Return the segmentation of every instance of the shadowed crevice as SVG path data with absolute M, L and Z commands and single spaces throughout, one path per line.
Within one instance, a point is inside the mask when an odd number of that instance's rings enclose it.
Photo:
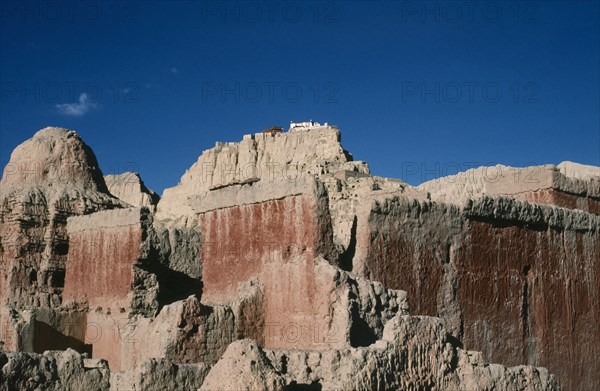
M 357 305 L 353 305 L 351 310 L 352 324 L 350 331 L 350 343 L 352 347 L 365 347 L 369 346 L 377 341 L 377 336 L 368 324 L 360 315 L 360 311 Z
M 293 380 L 290 384 L 284 387 L 284 391 L 320 391 L 322 390 L 322 386 L 319 382 L 315 381 L 309 384 L 303 383 L 297 383 Z
M 155 275 L 157 279 L 159 287 L 157 299 L 159 306 L 159 311 L 164 306 L 180 300 L 184 300 L 191 295 L 195 295 L 199 298 L 202 291 L 202 280 L 191 277 L 185 273 L 171 269 L 159 262 L 152 262 L 151 264 L 139 265 L 140 268 Z
M 35 353 L 41 354 L 48 350 L 65 350 L 69 348 L 73 349 L 81 353 L 88 353 L 90 358 L 92 354 L 92 345 L 86 344 L 82 341 L 74 337 L 65 335 L 47 323 L 35 320 L 34 323 L 34 338 L 33 349 Z
M 357 218 L 358 217 L 354 216 L 351 229 L 350 236 L 350 240 L 347 249 L 341 254 L 340 259 L 340 268 L 345 271 L 352 271 L 353 267 L 353 259 L 355 255 L 357 238 L 356 239 L 357 231 Z

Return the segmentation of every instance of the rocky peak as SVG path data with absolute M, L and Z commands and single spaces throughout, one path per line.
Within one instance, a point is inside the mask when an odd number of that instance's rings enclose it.
M 48 127 L 39 131 L 31 138 L 15 148 L 5 169 L 0 184 L 0 248 L 2 252 L 0 259 L 0 301 L 20 308 L 32 306 L 53 307 L 60 305 L 68 243 L 66 220 L 68 216 L 88 214 L 100 210 L 117 208 L 126 206 L 109 193 L 94 153 L 76 132 L 61 128 Z
M 48 127 L 39 131 L 30 139 L 22 143 L 13 151 L 10 161 L 4 171 L 1 184 L 3 189 L 15 188 L 68 186 L 87 189 L 89 191 L 96 191 L 109 194 L 96 158 L 91 148 L 84 143 L 82 139 L 76 132 L 62 128 Z

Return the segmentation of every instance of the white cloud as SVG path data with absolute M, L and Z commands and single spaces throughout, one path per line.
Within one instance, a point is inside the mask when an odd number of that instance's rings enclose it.
M 171 70 L 172 73 L 176 75 L 179 74 L 179 70 L 175 67 L 172 67 Z
M 66 115 L 79 117 L 84 115 L 92 109 L 96 108 L 96 104 L 90 100 L 87 93 L 83 93 L 79 95 L 78 103 L 57 104 L 56 107 L 60 113 Z

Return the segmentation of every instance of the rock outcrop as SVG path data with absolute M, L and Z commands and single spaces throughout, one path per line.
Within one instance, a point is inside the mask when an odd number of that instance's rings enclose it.
M 365 274 L 391 288 L 404 287 L 407 291 L 412 313 L 441 317 L 449 331 L 469 349 L 482 350 L 484 359 L 512 365 L 523 363 L 548 366 L 556 375 L 566 389 L 575 389 L 582 381 L 595 386 L 600 359 L 594 346 L 600 346 L 594 325 L 599 321 L 598 314 L 586 309 L 600 302 L 600 291 L 596 288 L 600 277 L 599 217 L 595 215 L 579 211 L 529 203 L 504 197 L 485 197 L 469 201 L 462 207 L 398 198 L 374 204 L 368 222 L 369 228 L 361 236 L 358 254 L 364 265 Z M 568 365 L 560 351 L 569 353 Z M 577 342 L 583 340 L 589 345 L 584 346 Z
M 282 389 L 365 390 L 412 389 L 476 390 L 502 389 L 521 390 L 546 390 L 559 389 L 553 378 L 546 369 L 523 366 L 509 368 L 498 365 L 484 363 L 478 352 L 465 351 L 455 345 L 455 341 L 449 338 L 440 320 L 436 318 L 408 316 L 399 314 L 386 323 L 382 339 L 368 347 L 331 350 L 325 352 L 301 350 L 263 350 L 255 341 L 249 340 L 238 341 L 231 345 L 220 360 L 210 371 L 201 390 L 278 390 Z
M 557 167 L 564 176 L 584 180 L 590 180 L 594 179 L 598 180 L 600 176 L 600 167 L 596 166 L 585 165 L 568 161 L 564 161 L 557 165 Z
M 162 199 L 145 187 L 138 174 L 128 173 L 103 177 L 93 153 L 72 130 L 45 128 L 16 149 L 4 173 L 0 190 L 0 335 L 0 390 L 31 389 L 163 390 L 300 389 L 346 390 L 399 389 L 539 390 L 600 388 L 600 339 L 596 332 L 600 299 L 600 183 L 599 168 L 570 163 L 516 169 L 504 166 L 476 169 L 413 187 L 399 180 L 372 176 L 368 167 L 342 148 L 339 129 L 310 122 L 294 125 L 288 133 L 277 129 L 244 137 L 240 143 L 220 143 L 205 152 Z
M 6 353 L 0 352 L 0 362 L 2 367 L 0 371 L 0 391 L 25 390 L 74 391 L 107 390 L 110 384 L 110 373 L 106 361 L 88 359 L 68 348 L 66 351 L 48 351 L 42 354 L 18 353 Z
M 162 391 L 166 390 L 173 391 L 186 391 L 199 389 L 202 385 L 210 369 L 209 365 L 203 363 L 185 364 L 176 364 L 169 360 L 152 358 L 145 361 L 125 372 L 111 372 L 110 379 L 110 386 L 109 391 Z
M 596 167 L 582 165 L 569 162 L 563 162 L 557 166 L 549 165 L 518 168 L 499 165 L 491 167 L 482 167 L 470 170 L 451 176 L 441 178 L 424 183 L 418 187 L 420 191 L 430 192 L 432 200 L 461 205 L 470 198 L 476 198 L 484 194 L 493 195 L 503 195 L 533 203 L 553 205 L 571 209 L 577 209 L 600 215 L 600 170 Z
M 87 214 L 95 211 L 120 207 L 122 203 L 110 195 L 94 154 L 75 132 L 57 128 L 45 128 L 36 133 L 34 137 L 17 147 L 13 152 L 0 182 L 0 266 L 0 303 L 18 306 L 41 306 L 56 307 L 60 305 L 65 273 L 65 265 L 68 248 L 68 240 L 66 232 L 66 220 L 69 216 Z
M 177 218 L 194 214 L 186 198 L 208 192 L 209 190 L 234 184 L 251 183 L 261 178 L 263 183 L 278 178 L 293 182 L 298 175 L 310 174 L 317 175 L 334 171 L 344 163 L 352 159 L 341 147 L 339 130 L 329 126 L 313 128 L 310 132 L 301 132 L 280 134 L 260 133 L 252 135 L 246 135 L 240 143 L 225 143 L 217 142 L 214 148 L 204 151 L 195 164 L 187 170 L 176 187 L 165 190 L 158 209 L 158 216 L 164 218 Z
M 157 203 L 160 199 L 159 195 L 146 187 L 139 174 L 140 173 L 126 172 L 125 173 L 113 175 L 106 175 L 104 178 L 107 186 L 110 193 L 124 202 L 132 206 L 141 206 L 149 208 L 150 210 L 155 211 Z
M 256 390 L 275 391 L 284 389 L 285 383 L 283 376 L 277 372 L 271 363 L 267 358 L 265 353 L 255 341 L 251 340 L 240 340 L 231 344 L 217 364 L 212 368 L 200 389 L 202 391 L 227 390 Z

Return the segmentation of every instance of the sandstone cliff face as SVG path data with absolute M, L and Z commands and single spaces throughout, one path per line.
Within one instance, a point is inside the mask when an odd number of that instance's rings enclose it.
M 0 283 L 0 337 L 5 349 L 25 352 L 0 354 L 0 388 L 23 388 L 123 390 L 252 389 L 410 389 L 537 390 L 598 388 L 600 341 L 595 331 L 599 303 L 599 183 L 596 168 L 569 163 L 521 169 L 499 166 L 495 181 L 478 169 L 414 188 L 401 181 L 373 176 L 365 162 L 356 161 L 341 147 L 339 130 L 330 126 L 314 126 L 298 131 L 248 135 L 239 143 L 220 143 L 206 151 L 159 203 L 135 173 L 103 178 L 91 151 L 74 132 L 50 128 L 41 131 L 14 152 L 11 162 L 32 170 L 25 156 L 37 156 L 45 168 L 29 176 L 6 169 L 0 191 L 0 263 L 3 267 Z M 535 175 L 536 181 L 514 180 Z M 70 348 L 66 353 L 42 352 Z
M 550 367 L 567 389 L 596 388 L 600 386 L 596 373 L 600 370 L 599 338 L 592 325 L 600 320 L 600 314 L 585 310 L 600 303 L 600 292 L 597 287 L 600 276 L 600 250 L 599 239 L 600 219 L 594 215 L 566 209 L 532 205 L 503 198 L 481 200 L 466 208 L 469 221 L 470 242 L 457 256 L 459 284 L 464 286 L 463 292 L 459 292 L 459 301 L 469 302 L 473 294 L 469 292 L 469 285 L 479 287 L 479 282 L 494 278 L 498 283 L 479 288 L 485 296 L 477 299 L 477 306 L 469 306 L 469 310 L 464 312 L 465 325 L 471 325 L 469 330 L 465 329 L 465 342 L 483 351 L 487 358 L 504 357 L 509 363 L 524 362 Z M 482 309 L 487 303 L 492 304 L 488 294 L 495 295 L 502 306 L 496 305 L 496 315 Z M 490 340 L 501 336 L 511 341 L 514 347 L 511 352 L 499 343 Z M 464 273 L 465 269 L 472 270 L 475 263 L 479 272 L 471 275 Z M 496 269 L 481 266 L 482 259 L 486 264 L 497 264 Z M 490 218 L 498 223 L 488 224 Z M 521 299 L 515 296 L 522 291 Z M 565 351 L 568 359 L 566 364 L 564 358 Z M 470 281 L 462 284 L 460 279 Z M 495 245 L 489 247 L 491 240 Z M 489 338 L 480 338 L 483 334 Z
M 399 180 L 372 176 L 366 162 L 352 160 L 352 155 L 342 148 L 340 130 L 331 126 L 323 126 L 304 131 L 270 134 L 259 133 L 245 136 L 241 142 L 217 143 L 214 148 L 204 151 L 197 161 L 182 177 L 178 185 L 165 191 L 157 211 L 157 219 L 169 226 L 176 220 L 175 227 L 198 226 L 197 214 L 210 209 L 216 209 L 226 205 L 241 205 L 254 199 L 279 198 L 296 194 L 307 177 L 317 177 L 325 186 L 333 235 L 333 239 L 339 253 L 350 263 L 352 256 L 354 220 L 363 198 L 377 194 L 393 195 L 402 193 L 413 187 Z M 261 187 L 260 191 L 237 194 L 243 186 Z
M 569 161 L 565 161 L 557 165 L 557 167 L 564 176 L 584 180 L 590 180 L 594 179 L 597 180 L 600 176 L 600 167 L 596 166 L 585 165 Z
M 108 360 L 113 370 L 126 370 L 134 367 L 148 357 L 166 358 L 175 363 L 215 362 L 235 335 L 233 313 L 227 308 L 202 306 L 194 296 L 182 301 L 189 294 L 201 295 L 201 285 L 188 275 L 170 268 L 172 247 L 165 249 L 169 233 L 154 226 L 152 217 L 146 208 L 131 208 L 94 213 L 90 215 L 70 218 L 68 222 L 68 230 L 71 243 L 68 259 L 64 297 L 66 305 L 74 304 L 88 308 L 86 315 L 86 329 L 94 331 L 85 335 L 84 344 L 91 346 L 92 356 Z
M 123 209 L 127 204 L 115 198 L 109 193 L 93 153 L 75 132 L 47 127 L 15 150 L 5 171 L 1 186 L 0 235 L 2 274 L 0 278 L 0 297 L 4 299 L 0 312 L 0 333 L 4 349 L 41 353 L 46 350 L 74 348 L 92 355 L 110 360 L 113 369 L 135 365 L 144 354 L 130 351 L 128 334 L 147 324 L 162 306 L 195 293 L 200 294 L 199 238 L 199 234 L 186 229 L 154 227 L 152 216 L 143 208 Z M 167 345 L 154 356 L 165 357 Z
M 19 307 L 36 306 L 58 307 L 61 302 L 61 296 L 65 275 L 65 264 L 69 245 L 66 230 L 66 221 L 69 216 L 87 214 L 99 210 L 121 207 L 122 203 L 109 194 L 94 154 L 75 132 L 57 128 L 45 128 L 15 149 L 5 170 L 0 185 L 0 303 Z
M 156 317 L 151 318 L 138 314 L 133 316 L 129 313 L 118 313 L 103 311 L 90 311 L 86 317 L 86 342 L 92 346 L 92 357 L 107 360 L 113 372 L 129 371 L 140 371 L 138 367 L 150 358 L 163 359 L 176 365 L 183 364 L 203 363 L 208 366 L 214 364 L 220 357 L 226 348 L 236 337 L 234 314 L 229 307 L 203 305 L 195 298 L 191 297 L 165 306 Z M 124 374 L 125 379 L 131 375 Z
M 285 382 L 281 374 L 276 371 L 256 341 L 250 340 L 240 340 L 231 344 L 219 362 L 209 373 L 200 390 L 207 391 L 231 389 L 232 390 L 259 390 L 272 391 L 283 390 L 285 386 Z
M 267 347 L 307 349 L 321 349 L 371 343 L 381 334 L 382 323 L 404 307 L 405 298 L 402 293 L 389 291 L 381 286 L 374 287 L 369 283 L 352 279 L 334 265 L 338 256 L 334 244 L 325 186 L 316 178 L 299 178 L 292 184 L 282 181 L 273 181 L 265 185 L 261 180 L 256 183 L 215 190 L 200 199 L 191 202 L 193 210 L 198 211 L 203 240 L 202 252 L 204 292 L 202 298 L 204 302 L 232 305 L 236 310 L 237 318 L 245 321 L 238 326 L 239 337 L 254 337 Z M 372 303 L 368 295 L 379 303 Z
M 202 385 L 210 369 L 209 365 L 203 363 L 185 364 L 176 364 L 169 360 L 152 358 L 147 360 L 136 366 L 128 371 L 120 372 L 111 372 L 110 377 L 110 386 L 109 391 L 162 391 L 166 390 L 173 391 L 186 391 L 199 389 Z
M 295 267 L 299 273 L 304 268 L 309 268 L 312 261 L 320 255 L 331 259 L 337 256 L 332 241 L 331 225 L 323 185 L 315 179 L 308 178 L 293 183 L 294 190 L 289 184 L 281 181 L 242 187 L 235 192 L 235 197 L 228 199 L 222 195 L 223 191 L 217 191 L 201 199 L 202 209 L 197 208 L 202 235 L 203 282 L 205 287 L 204 300 L 224 302 L 233 301 L 238 285 L 255 277 L 271 268 L 275 268 L 280 264 L 289 264 L 285 271 Z M 212 198 L 219 201 L 220 209 L 210 209 Z M 305 287 L 304 283 L 298 281 L 298 288 Z M 229 269 L 231 273 L 222 273 Z M 284 195 L 291 191 L 291 195 Z
M 96 213 L 91 215 L 72 218 L 68 219 L 68 230 L 70 247 L 67 259 L 67 268 L 63 298 L 66 304 L 75 301 L 85 301 L 91 308 L 108 307 L 116 311 L 130 309 L 134 283 L 134 265 L 139 262 L 143 262 L 142 247 L 142 236 L 146 234 L 148 217 L 142 209 L 123 209 Z M 156 299 L 150 299 L 149 307 L 157 307 Z M 148 295 L 153 288 L 146 286 L 144 294 Z
M 363 257 L 365 274 L 391 288 L 406 288 L 412 313 L 441 316 L 448 330 L 470 349 L 481 350 L 485 359 L 512 365 L 523 363 L 546 366 L 556 374 L 565 388 L 575 390 L 581 383 L 592 389 L 599 385 L 596 375 L 600 359 L 597 352 L 600 341 L 594 330 L 599 314 L 586 310 L 600 301 L 597 283 L 600 279 L 598 233 L 600 221 L 596 215 L 560 208 L 534 205 L 506 198 L 484 198 L 470 201 L 462 208 L 400 198 L 373 206 L 364 240 L 366 251 L 358 253 Z M 561 351 L 568 352 L 569 360 L 566 366 Z

